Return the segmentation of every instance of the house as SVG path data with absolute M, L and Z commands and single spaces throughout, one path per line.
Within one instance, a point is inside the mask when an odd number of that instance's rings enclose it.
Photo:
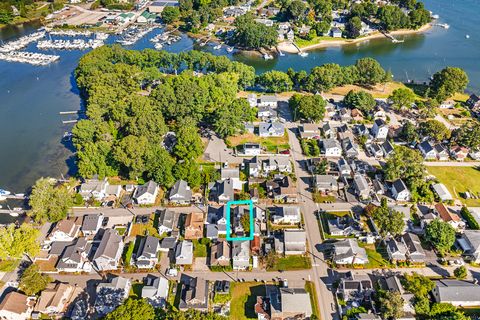
M 298 255 L 306 253 L 306 234 L 304 230 L 286 229 L 284 232 L 284 255 Z
M 413 304 L 414 293 L 406 292 L 401 282 L 400 277 L 395 274 L 389 274 L 384 276 L 380 276 L 379 283 L 380 288 L 386 291 L 395 292 L 399 293 L 403 301 L 403 315 L 397 319 L 401 320 L 415 320 L 415 310 Z
M 369 144 L 367 145 L 367 149 L 372 156 L 378 159 L 384 156 L 382 148 L 377 144 L 375 143 L 371 144 Z
M 253 20 L 255 20 L 255 22 L 256 22 L 264 25 L 268 27 L 273 27 L 273 25 L 274 21 L 269 19 L 266 19 L 258 18 Z
M 137 251 L 135 255 L 135 264 L 137 268 L 144 269 L 151 269 L 157 264 L 158 260 L 158 253 L 160 249 L 159 239 L 155 237 L 151 236 L 146 236 L 141 239 L 140 244 Z
M 150 181 L 144 184 L 145 185 L 138 186 L 134 193 L 133 198 L 136 202 L 137 204 L 142 205 L 151 205 L 155 203 L 156 198 L 158 194 L 159 188 L 158 184 L 156 183 L 152 180 L 150 180 Z
M 177 243 L 175 253 L 175 263 L 178 265 L 191 265 L 193 262 L 193 244 L 191 241 L 185 240 Z
M 277 111 L 275 110 L 270 106 L 263 106 L 258 108 L 257 116 L 259 119 L 266 120 L 277 118 Z
M 436 194 L 437 194 L 441 201 L 446 202 L 444 201 L 449 201 L 453 200 L 453 198 L 451 194 L 448 190 L 444 184 L 440 183 L 435 183 L 437 184 L 432 184 L 432 188 Z
M 98 247 L 94 255 L 93 260 L 94 267 L 99 271 L 116 270 L 122 254 L 124 246 L 124 244 L 121 236 L 119 236 L 116 230 L 112 229 L 105 230 Z
M 177 243 L 177 238 L 175 237 L 164 237 L 160 242 L 160 244 L 159 251 L 164 252 L 170 252 L 170 250 L 174 251 Z
M 437 144 L 434 148 L 437 156 L 437 160 L 442 161 L 448 161 L 449 159 L 449 153 L 446 148 L 442 145 L 441 144 Z
M 247 100 L 249 104 L 252 108 L 255 107 L 257 107 L 258 99 L 256 94 L 254 93 L 250 93 L 252 94 L 248 94 L 247 99 Z
M 202 212 L 193 212 L 188 215 L 185 223 L 185 227 L 184 238 L 188 240 L 199 239 L 203 237 L 204 216 Z
M 350 109 L 343 107 L 341 108 L 340 108 L 338 112 L 340 117 L 340 120 L 343 122 L 350 122 L 352 120 L 351 113 L 351 109 Z
M 146 10 L 137 18 L 136 22 L 140 24 L 151 24 L 155 23 L 157 19 L 157 15 L 153 13 L 151 13 Z
M 98 232 L 101 227 L 104 220 L 104 215 L 101 213 L 97 214 L 88 214 L 83 217 L 82 226 L 81 225 L 81 230 L 84 236 L 93 235 L 94 235 Z
M 307 123 L 302 125 L 299 129 L 300 133 L 300 137 L 303 139 L 319 139 L 320 137 L 320 132 L 319 128 L 317 124 Z
M 225 168 L 225 167 L 221 169 L 221 180 L 223 181 L 229 179 L 233 180 L 233 186 L 234 190 L 242 190 L 243 188 L 243 183 L 240 179 L 240 172 L 238 167 L 236 168 Z
M 339 190 L 339 186 L 337 181 L 337 177 L 330 175 L 320 175 L 316 174 L 318 175 L 314 175 L 313 179 L 314 185 L 315 190 L 322 193 L 335 192 Z
M 298 202 L 297 194 L 297 190 L 293 181 L 290 176 L 284 176 L 280 174 L 275 176 L 273 180 L 266 180 L 266 187 L 267 193 L 269 197 L 273 197 L 274 201 L 278 203 L 294 203 Z
M 359 110 L 359 109 L 355 108 L 351 110 L 351 116 L 353 121 L 363 121 L 364 117 L 363 113 Z
M 180 205 L 185 205 L 190 204 L 190 203 L 192 199 L 192 191 L 189 186 L 187 182 L 183 180 L 178 180 L 174 185 L 170 191 L 169 196 L 169 201 L 172 203 Z
M 278 105 L 278 99 L 276 96 L 272 95 L 263 95 L 261 96 L 260 96 L 257 102 L 257 106 L 260 107 L 269 107 L 276 108 Z
M 378 195 L 384 195 L 385 193 L 385 189 L 384 185 L 380 180 L 376 179 L 374 179 L 372 183 L 373 185 L 374 192 Z
M 219 203 L 225 203 L 234 199 L 234 184 L 232 179 L 228 179 L 224 181 L 220 180 L 215 183 L 213 183 L 209 184 L 210 196 L 212 199 Z
M 270 157 L 262 163 L 263 170 L 265 174 L 278 170 L 279 172 L 286 173 L 291 173 L 292 171 L 292 165 L 290 161 L 289 157 L 281 156 L 277 156 L 273 157 Z
M 450 149 L 450 154 L 452 158 L 458 161 L 464 161 L 467 157 L 470 151 L 470 149 L 465 147 L 459 146 L 455 146 Z
M 236 241 L 232 242 L 232 254 L 231 252 L 232 260 L 232 265 L 234 270 L 245 270 L 249 268 L 250 266 L 250 244 L 248 240 L 243 240 L 245 241 Z
M 268 208 L 273 224 L 293 224 L 300 223 L 301 219 L 300 208 L 296 206 L 275 206 L 277 207 Z
M 340 158 L 337 162 L 337 165 L 340 176 L 345 177 L 350 177 L 352 173 L 352 171 L 351 167 L 348 163 L 344 158 Z
M 348 302 L 352 300 L 358 302 L 356 303 L 369 302 L 371 295 L 375 292 L 374 287 L 371 280 L 368 275 L 353 275 L 350 271 L 345 276 L 341 277 L 338 285 L 337 292 L 341 297 L 344 301 Z
M 463 220 L 455 213 L 451 212 L 449 208 L 447 207 L 442 203 L 439 203 L 434 206 L 434 210 L 440 218 L 441 219 L 445 222 L 451 225 L 455 230 L 460 231 L 464 229 L 465 229 L 465 224 Z
M 349 238 L 333 243 L 333 250 L 334 253 L 333 258 L 333 262 L 340 265 L 353 264 L 364 264 L 368 263 L 368 257 L 365 249 L 358 246 L 357 239 Z
M 231 257 L 230 252 L 230 247 L 227 241 L 218 241 L 216 244 L 212 245 L 211 249 L 210 260 L 210 266 L 230 266 L 230 261 Z
M 448 303 L 458 307 L 475 307 L 480 306 L 480 287 L 477 283 L 461 280 L 444 279 L 436 281 L 436 286 L 433 288 L 432 293 L 435 302 L 440 303 Z
M 407 254 L 408 250 L 405 244 L 401 241 L 397 241 L 396 239 L 392 238 L 387 241 L 386 242 L 386 250 L 391 261 L 395 263 L 398 262 L 402 262 L 407 260 Z
M 109 184 L 106 178 L 102 180 L 94 179 L 89 179 L 82 183 L 79 188 L 78 193 L 82 196 L 84 200 L 88 200 L 92 198 L 100 201 L 107 196 L 107 188 Z
M 440 109 L 453 109 L 455 105 L 456 104 L 454 100 L 450 99 L 443 101 L 439 106 Z
M 339 143 L 336 139 L 325 139 L 323 140 L 322 141 L 322 150 L 325 156 L 328 157 L 341 157 L 342 153 L 342 151 L 341 147 Z
M 285 132 L 285 130 L 284 125 L 280 122 L 272 121 L 274 122 L 261 122 L 259 125 L 259 136 L 262 137 L 279 137 L 284 136 Z
M 457 240 L 465 255 L 471 258 L 472 262 L 476 263 L 480 263 L 480 231 L 476 230 L 465 230 L 461 238 Z
M 220 235 L 226 235 L 226 219 L 227 209 L 225 205 L 219 208 L 215 208 L 209 205 L 207 213 L 206 226 L 206 237 L 212 239 L 216 239 Z
M 130 292 L 131 286 L 131 282 L 129 279 L 118 276 L 113 278 L 109 281 L 98 284 L 96 288 L 96 296 L 94 304 L 95 311 L 101 316 L 111 312 L 124 302 L 124 300 L 128 298 Z
M 47 243 L 55 242 L 57 241 L 61 241 L 65 242 L 72 241 L 76 238 L 81 227 L 75 223 L 75 220 L 71 219 L 65 219 L 57 222 L 45 241 Z
M 254 156 L 248 163 L 249 176 L 252 177 L 259 177 L 261 172 L 262 166 L 257 156 Z
M 478 95 L 474 94 L 472 94 L 466 102 L 471 111 L 477 114 L 480 108 L 480 98 Z
M 247 143 L 243 144 L 244 155 L 249 156 L 256 156 L 260 155 L 262 151 L 261 146 L 260 144 L 256 143 Z
M 386 124 L 384 120 L 380 119 L 376 119 L 372 128 L 372 135 L 375 139 L 380 140 L 386 140 L 386 137 L 387 139 L 389 129 L 387 124 Z
M 90 254 L 92 247 L 91 243 L 87 242 L 86 238 L 80 237 L 75 240 L 64 249 L 56 265 L 56 269 L 60 272 L 90 272 L 92 268 L 91 264 L 88 259 L 88 257 Z
M 11 291 L 5 294 L 0 305 L 0 319 L 11 320 L 25 320 L 30 318 L 32 312 L 33 306 L 35 302 L 30 300 L 30 298 L 23 294 L 19 293 L 15 291 Z
M 480 160 L 480 150 L 478 150 L 472 149 L 471 151 L 470 149 L 469 156 L 474 160 Z
M 208 311 L 209 293 L 209 286 L 208 281 L 197 277 L 194 278 L 190 277 L 186 277 L 186 279 L 183 279 L 181 283 L 182 283 L 179 306 L 178 305 L 179 310 L 184 311 L 189 309 L 193 309 L 206 312 Z
M 403 235 L 402 235 L 401 239 L 404 244 L 407 248 L 408 251 L 407 256 L 408 260 L 413 263 L 417 264 L 421 264 L 425 263 L 426 258 L 426 254 L 424 250 L 421 245 L 421 243 L 419 237 L 415 234 L 408 232 Z
M 173 231 L 175 224 L 175 212 L 172 210 L 167 209 L 160 211 L 158 223 L 158 232 L 160 236 L 164 233 L 169 233 Z
M 392 194 L 393 198 L 397 201 L 409 201 L 411 197 L 410 191 L 408 189 L 402 179 L 396 179 L 392 184 Z
M 169 283 L 167 279 L 162 276 L 159 277 L 151 275 L 148 275 L 144 280 L 144 285 L 141 292 L 141 297 L 146 299 L 152 306 L 157 307 L 163 307 L 166 305 L 166 301 L 168 297 Z
M 335 27 L 330 30 L 330 36 L 334 38 L 341 38 L 342 36 L 342 32 L 339 28 Z
M 436 151 L 432 145 L 428 141 L 424 141 L 418 145 L 418 147 L 421 153 L 425 160 L 435 160 L 437 159 L 437 155 Z
M 341 145 L 346 158 L 357 158 L 359 154 L 359 147 L 350 136 L 346 138 L 341 140 Z
M 298 288 L 280 287 L 272 285 L 266 285 L 266 296 L 269 306 L 271 319 L 310 319 L 312 312 L 312 307 L 310 303 L 310 294 L 303 288 Z
M 359 198 L 364 200 L 370 198 L 370 195 L 371 189 L 364 175 L 360 174 L 355 174 L 354 177 L 354 185 L 355 193 Z
M 325 122 L 322 127 L 322 129 L 324 136 L 328 138 L 332 138 L 335 134 L 335 129 L 331 126 L 329 122 Z
M 75 287 L 71 285 L 66 283 L 57 282 L 55 283 L 50 283 L 45 290 L 42 291 L 33 311 L 43 314 L 54 316 L 63 314 L 66 310 L 75 290 Z
M 394 152 L 394 148 L 391 143 L 387 140 L 382 144 L 380 146 L 381 148 L 383 153 L 383 157 L 387 158 L 389 156 Z

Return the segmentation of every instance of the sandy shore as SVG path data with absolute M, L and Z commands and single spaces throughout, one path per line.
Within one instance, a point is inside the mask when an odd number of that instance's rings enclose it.
M 308 46 L 301 48 L 302 51 L 307 51 L 319 48 L 323 48 L 330 47 L 348 45 L 355 44 L 368 41 L 374 39 L 382 38 L 386 38 L 386 36 L 380 32 L 376 32 L 368 36 L 356 39 L 350 39 L 328 40 L 321 40 L 319 43 Z M 399 30 L 390 32 L 390 34 L 394 36 L 403 35 L 416 34 L 424 32 L 428 30 L 433 26 L 429 23 L 416 30 Z M 298 49 L 291 43 L 287 42 L 283 42 L 277 45 L 279 50 L 289 53 L 298 53 Z

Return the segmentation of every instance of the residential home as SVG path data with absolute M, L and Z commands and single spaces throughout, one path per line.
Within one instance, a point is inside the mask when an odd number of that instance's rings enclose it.
M 436 194 L 437 194 L 441 201 L 445 202 L 446 201 L 452 201 L 453 199 L 452 195 L 451 194 L 448 190 L 444 184 L 440 183 L 435 183 L 437 184 L 432 184 L 432 188 Z
M 147 236 L 141 238 L 140 244 L 135 255 L 135 264 L 137 268 L 144 269 L 152 269 L 158 262 L 158 253 L 160 249 L 159 239 L 155 237 L 151 236 Z
M 247 143 L 243 144 L 244 155 L 249 156 L 256 156 L 260 155 L 262 151 L 261 146 L 260 144 L 256 143 Z
M 0 318 L 7 320 L 25 320 L 30 318 L 35 302 L 25 295 L 15 291 L 11 291 L 5 294 L 0 304 Z
M 359 154 L 359 145 L 354 142 L 353 138 L 348 137 L 346 138 L 341 140 L 341 145 L 346 158 L 352 159 L 353 158 L 357 158 Z
M 480 263 L 480 230 L 465 230 L 461 238 L 457 240 L 458 243 L 464 252 L 464 255 L 470 258 L 472 262 L 476 263 L 476 264 Z
M 124 300 L 128 298 L 130 292 L 131 286 L 131 282 L 129 279 L 117 276 L 107 282 L 103 282 L 97 285 L 96 290 L 96 295 L 94 305 L 95 310 L 98 315 L 102 316 L 107 314 L 111 312 L 123 303 Z
M 334 38 L 341 38 L 342 36 L 342 32 L 339 28 L 335 27 L 330 30 L 330 36 Z
M 191 241 L 185 240 L 183 241 L 179 241 L 176 246 L 175 255 L 175 263 L 178 265 L 191 265 L 193 262 L 193 244 Z
M 252 255 L 257 256 L 259 256 L 261 253 L 261 239 L 259 235 L 260 234 L 259 232 L 255 232 L 255 234 L 253 240 L 250 241 L 250 248 Z M 255 224 L 255 225 L 256 230 L 258 225 L 259 225 L 257 221 Z
M 291 173 L 292 171 L 292 165 L 289 157 L 281 156 L 277 156 L 273 157 L 269 157 L 267 160 L 263 161 L 263 170 L 265 174 L 278 170 L 279 172 L 286 173 Z
M 215 208 L 209 205 L 207 213 L 206 226 L 206 237 L 212 239 L 218 238 L 218 235 L 226 235 L 226 205 L 219 208 Z
M 287 229 L 284 232 L 284 255 L 296 255 L 305 254 L 306 250 L 306 235 L 305 230 Z
M 285 128 L 283 124 L 284 123 L 274 121 L 272 122 L 261 122 L 259 125 L 259 136 L 262 137 L 280 137 L 284 136 L 285 132 Z
M 341 157 L 342 155 L 342 149 L 339 143 L 336 139 L 326 139 L 322 140 L 322 150 L 325 156 L 328 157 Z
M 122 254 L 124 246 L 124 244 L 121 236 L 119 236 L 116 230 L 112 229 L 105 230 L 98 247 L 94 255 L 93 260 L 94 267 L 99 271 L 116 270 Z
M 480 98 L 478 95 L 474 94 L 472 94 L 466 102 L 471 111 L 478 116 L 478 112 L 480 108 Z
M 257 117 L 265 121 L 268 120 L 275 118 L 277 118 L 277 111 L 270 106 L 262 106 L 258 108 Z
M 434 210 L 443 221 L 451 225 L 455 230 L 460 231 L 464 230 L 465 228 L 465 222 L 455 213 L 451 212 L 451 210 L 446 206 L 442 203 L 439 203 L 434 206 Z
M 175 226 L 176 215 L 174 211 L 169 209 L 165 209 L 160 211 L 158 223 L 158 233 L 161 235 L 165 233 L 169 233 L 172 232 Z
M 189 309 L 193 309 L 204 312 L 208 311 L 209 299 L 209 286 L 208 281 L 197 277 L 193 278 L 192 277 L 188 277 L 182 281 L 182 286 L 180 295 L 179 310 L 184 311 Z
M 391 155 L 394 151 L 394 148 L 391 143 L 387 140 L 382 144 L 379 146 L 381 147 L 383 154 L 383 156 L 386 158 Z
M 349 177 L 352 175 L 352 171 L 351 167 L 348 163 L 344 158 L 340 158 L 337 162 L 338 169 L 340 176 L 345 177 Z
M 276 96 L 272 95 L 263 95 L 261 96 L 260 96 L 257 102 L 257 106 L 260 107 L 269 107 L 276 108 L 278 105 L 278 99 Z
M 379 282 L 380 288 L 386 291 L 395 292 L 399 293 L 403 301 L 403 315 L 396 319 L 401 320 L 415 320 L 415 310 L 413 304 L 414 298 L 414 294 L 409 292 L 405 291 L 401 282 L 400 277 L 394 274 L 390 274 L 392 275 L 388 275 L 380 277 Z
M 386 137 L 387 139 L 389 129 L 387 124 L 386 124 L 384 120 L 380 119 L 376 119 L 372 128 L 372 136 L 377 140 L 386 140 Z
M 322 127 L 322 129 L 323 133 L 326 138 L 331 138 L 335 136 L 335 131 L 333 127 L 331 126 L 329 122 L 325 122 Z
M 55 317 L 56 316 L 62 316 L 65 312 L 68 306 L 69 302 L 71 302 L 75 289 L 75 287 L 66 283 L 57 282 L 48 284 L 46 289 L 42 291 L 33 311 L 43 314 Z
M 337 177 L 330 175 L 317 175 L 319 174 L 313 176 L 314 186 L 315 190 L 322 193 L 335 192 L 339 190 L 339 186 L 337 181 Z
M 185 223 L 185 227 L 184 238 L 188 240 L 199 239 L 203 237 L 204 216 L 202 212 L 193 212 L 188 215 Z
M 301 125 L 299 129 L 300 133 L 300 137 L 303 139 L 319 139 L 320 137 L 320 131 L 318 125 L 313 123 L 307 123 L 302 125 Z
M 143 185 L 139 186 L 136 188 L 133 198 L 136 202 L 137 204 L 144 205 L 151 205 L 155 203 L 156 198 L 158 194 L 159 188 L 158 184 L 156 183 L 152 180 L 151 180 Z
M 92 268 L 91 264 L 88 259 L 88 257 L 90 254 L 92 247 L 91 243 L 87 242 L 86 238 L 80 237 L 73 241 L 70 245 L 66 246 L 61 255 L 57 263 L 56 268 L 59 272 L 69 272 L 73 273 L 80 272 L 90 272 Z
M 435 148 L 431 145 L 429 141 L 424 141 L 418 145 L 418 147 L 425 160 L 436 160 L 437 158 L 437 154 Z
M 81 229 L 84 236 L 95 235 L 100 229 L 104 220 L 104 216 L 101 212 L 97 214 L 90 214 L 84 215 L 82 224 Z
M 269 19 L 262 19 L 258 18 L 253 20 L 258 23 L 263 24 L 268 27 L 273 27 L 273 25 L 274 21 Z
M 456 147 L 452 147 L 450 151 L 450 156 L 451 154 L 452 158 L 458 161 L 464 161 L 467 157 L 470 151 L 470 149 L 465 147 L 459 146 L 454 146 Z
M 437 160 L 442 161 L 448 161 L 449 159 L 449 153 L 447 149 L 442 145 L 441 144 L 437 144 L 434 148 L 437 156 Z
M 192 191 L 187 182 L 183 180 L 178 180 L 174 185 L 170 191 L 169 196 L 169 201 L 172 203 L 180 205 L 185 205 L 190 204 L 190 203 L 192 199 Z
M 348 216 L 341 217 L 337 217 L 333 219 L 328 219 L 327 222 L 329 234 L 332 236 L 344 236 L 344 237 L 348 236 L 354 231 L 352 227 L 352 219 L 347 215 Z
M 364 117 L 363 113 L 358 109 L 357 108 L 353 108 L 351 112 L 351 116 L 353 121 L 363 121 Z
M 341 277 L 337 289 L 338 294 L 344 301 L 348 302 L 352 300 L 358 303 L 366 302 L 370 301 L 370 298 L 375 291 L 373 284 L 371 280 L 368 275 L 354 275 L 349 271 L 345 277 Z
M 476 307 L 480 306 L 480 287 L 477 283 L 463 280 L 444 279 L 436 281 L 436 286 L 433 288 L 432 293 L 435 302 L 440 303 L 448 303 L 453 305 L 457 307 Z
M 272 285 L 266 285 L 266 301 L 268 301 L 271 319 L 310 319 L 312 312 L 312 307 L 310 303 L 311 299 L 309 293 L 303 288 L 295 288 L 279 287 Z
M 334 255 L 333 258 L 333 262 L 340 265 L 353 264 L 364 264 L 368 263 L 368 257 L 365 249 L 358 246 L 357 239 L 349 238 L 334 243 L 333 246 Z
M 230 247 L 227 241 L 218 241 L 218 242 L 213 245 L 212 245 L 211 249 L 210 260 L 210 266 L 230 266 L 231 255 L 230 254 Z
M 273 198 L 275 202 L 280 203 L 294 203 L 298 202 L 297 194 L 297 190 L 293 181 L 290 176 L 284 176 L 280 175 L 280 176 L 276 178 L 272 181 L 267 181 L 267 191 L 269 196 Z
M 382 148 L 377 144 L 375 143 L 371 144 L 368 144 L 367 147 L 368 152 L 374 157 L 378 159 L 383 157 L 384 156 Z
M 402 179 L 396 179 L 392 184 L 392 194 L 393 198 L 397 201 L 409 201 L 411 197 L 411 196 L 410 192 L 405 184 Z
M 354 186 L 355 192 L 358 197 L 363 200 L 369 199 L 370 197 L 371 189 L 364 175 L 360 174 L 355 174 L 354 177 Z
M 209 185 L 210 193 L 211 198 L 215 201 L 219 203 L 225 203 L 229 201 L 234 200 L 234 185 L 233 180 L 229 179 L 223 181 L 221 180 L 217 181 L 216 183 L 212 183 Z
M 480 160 L 480 150 L 473 149 L 471 150 L 470 151 L 468 155 L 474 160 Z
M 440 109 L 453 109 L 455 105 L 456 104 L 454 100 L 450 99 L 443 101 L 439 106 Z
M 78 193 L 82 196 L 84 200 L 88 200 L 92 198 L 96 200 L 100 201 L 105 198 L 108 194 L 107 189 L 109 184 L 106 178 L 102 180 L 94 179 L 89 179 L 82 183 L 79 188 Z
M 74 219 L 65 219 L 57 222 L 45 241 L 47 243 L 59 241 L 67 242 L 68 241 L 73 241 L 77 236 L 80 229 L 80 226 L 76 224 Z
M 168 297 L 169 286 L 169 282 L 166 278 L 162 276 L 158 277 L 152 275 L 148 275 L 144 280 L 144 284 L 141 293 L 141 297 L 146 299 L 152 306 L 161 308 L 166 305 L 166 301 Z
M 291 29 L 287 32 L 286 36 L 287 40 L 292 41 L 293 41 L 295 37 L 295 33 L 294 33 L 293 29 Z
M 340 108 L 338 112 L 340 117 L 340 120 L 343 122 L 350 122 L 352 119 L 351 113 L 351 109 L 345 108 Z
M 250 245 L 248 240 L 244 240 L 246 241 L 236 241 L 232 242 L 232 265 L 234 270 L 245 270 L 249 268 L 250 266 Z
M 256 94 L 254 93 L 250 93 L 252 94 L 248 94 L 247 99 L 247 100 L 249 104 L 252 108 L 255 107 L 257 107 L 258 99 Z
M 374 179 L 372 183 L 373 185 L 374 192 L 378 195 L 384 195 L 385 193 L 385 189 L 384 185 L 380 180 L 376 179 Z
M 407 260 L 407 254 L 408 250 L 405 244 L 401 241 L 397 241 L 396 239 L 392 238 L 387 241 L 386 242 L 386 250 L 390 259 L 393 263 L 399 262 L 403 262 Z
M 408 252 L 407 256 L 409 261 L 416 264 L 421 264 L 425 263 L 426 258 L 426 254 L 423 248 L 422 247 L 421 242 L 418 236 L 415 234 L 408 232 L 403 235 L 402 235 L 401 239 L 404 244 L 407 248 Z
M 160 242 L 160 244 L 159 251 L 164 252 L 170 252 L 170 250 L 174 251 L 176 246 L 177 240 L 177 238 L 173 237 L 164 237 Z
M 274 207 L 268 208 L 273 224 L 295 224 L 300 223 L 301 219 L 300 207 L 296 206 L 278 206 Z

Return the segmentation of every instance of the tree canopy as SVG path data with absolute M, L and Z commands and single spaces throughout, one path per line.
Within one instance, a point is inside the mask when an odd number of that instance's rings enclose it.
M 352 109 L 357 107 L 363 114 L 368 114 L 372 111 L 376 104 L 374 97 L 369 93 L 365 91 L 358 91 L 350 90 L 344 98 L 343 103 L 348 107 Z
M 455 241 L 455 229 L 449 224 L 439 219 L 436 219 L 427 226 L 425 235 L 427 240 L 438 250 L 442 253 L 450 250 L 453 245 Z
M 419 151 L 402 146 L 395 146 L 395 149 L 393 153 L 387 160 L 384 170 L 387 179 L 390 180 L 403 179 L 408 187 L 425 177 L 425 167 L 423 163 L 423 159 Z
M 389 235 L 394 237 L 402 234 L 405 228 L 404 214 L 400 212 L 388 207 L 387 202 L 384 197 L 382 200 L 381 206 L 376 209 L 373 213 L 373 219 L 376 225 L 380 230 L 380 234 L 383 238 Z
M 473 149 L 478 149 L 480 146 L 480 126 L 475 122 L 469 122 L 471 123 L 466 123 L 457 129 L 454 130 L 452 134 L 452 140 L 458 144 L 462 146 L 467 147 Z
M 269 48 L 277 44 L 278 34 L 275 28 L 264 25 L 255 21 L 253 15 L 249 14 L 245 14 L 236 18 L 235 23 L 235 32 L 233 37 L 233 41 L 236 46 L 251 49 Z
M 390 102 L 391 101 L 393 108 L 399 111 L 403 109 L 410 109 L 412 105 L 415 101 L 415 95 L 413 91 L 411 89 L 407 88 L 398 88 L 400 89 L 395 89 L 389 97 Z
M 7 259 L 20 259 L 24 253 L 32 257 L 36 255 L 40 250 L 40 246 L 37 240 L 40 234 L 40 231 L 36 229 L 31 225 L 23 222 L 18 229 L 15 225 L 11 224 L 7 226 L 0 227 L 0 259 L 4 260 Z
M 270 92 L 283 92 L 292 90 L 293 83 L 288 74 L 280 71 L 272 70 L 273 71 L 268 71 L 262 74 L 258 77 L 256 82 L 266 90 Z
M 35 222 L 41 223 L 48 222 L 55 222 L 64 219 L 67 215 L 69 209 L 73 202 L 72 196 L 67 188 L 63 185 L 55 186 L 55 180 L 48 178 L 39 178 L 33 187 L 29 202 L 31 209 L 28 213 L 29 216 L 33 218 Z
M 155 311 L 152 305 L 145 299 L 128 298 L 119 306 L 114 310 L 106 315 L 104 318 L 106 320 L 151 320 L 155 319 Z
M 460 68 L 454 67 L 446 67 L 440 71 L 435 73 L 430 83 L 430 96 L 438 101 L 438 102 L 442 102 L 446 99 L 450 97 L 457 92 L 464 92 L 469 82 L 469 79 L 465 71 Z
M 19 289 L 29 296 L 37 294 L 45 289 L 49 283 L 53 281 L 53 279 L 47 275 L 44 275 L 39 272 L 39 268 L 37 264 L 32 264 L 24 270 L 20 278 L 19 285 Z
M 302 119 L 307 121 L 318 122 L 322 120 L 324 116 L 325 111 L 326 101 L 319 95 L 308 96 L 304 95 L 294 94 L 289 100 L 289 105 L 293 112 L 296 120 Z
M 378 300 L 380 308 L 380 312 L 383 319 L 397 319 L 402 317 L 404 313 L 403 307 L 405 302 L 401 295 L 399 291 L 386 291 L 379 293 L 380 296 Z
M 451 135 L 451 131 L 441 122 L 437 120 L 433 119 L 419 123 L 419 129 L 422 135 L 425 136 L 429 137 L 435 141 L 438 142 L 449 139 Z

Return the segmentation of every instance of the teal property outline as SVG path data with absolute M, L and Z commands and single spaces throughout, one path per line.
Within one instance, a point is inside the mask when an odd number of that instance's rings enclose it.
M 227 202 L 226 207 L 226 240 L 229 241 L 243 241 L 250 240 L 250 241 L 254 239 L 254 228 L 253 205 L 253 201 L 251 200 L 240 200 L 236 201 L 231 201 Z M 250 229 L 250 235 L 247 237 L 235 237 L 233 238 L 229 235 L 231 234 L 230 213 L 230 207 L 233 205 L 245 205 L 248 204 L 249 206 Z

